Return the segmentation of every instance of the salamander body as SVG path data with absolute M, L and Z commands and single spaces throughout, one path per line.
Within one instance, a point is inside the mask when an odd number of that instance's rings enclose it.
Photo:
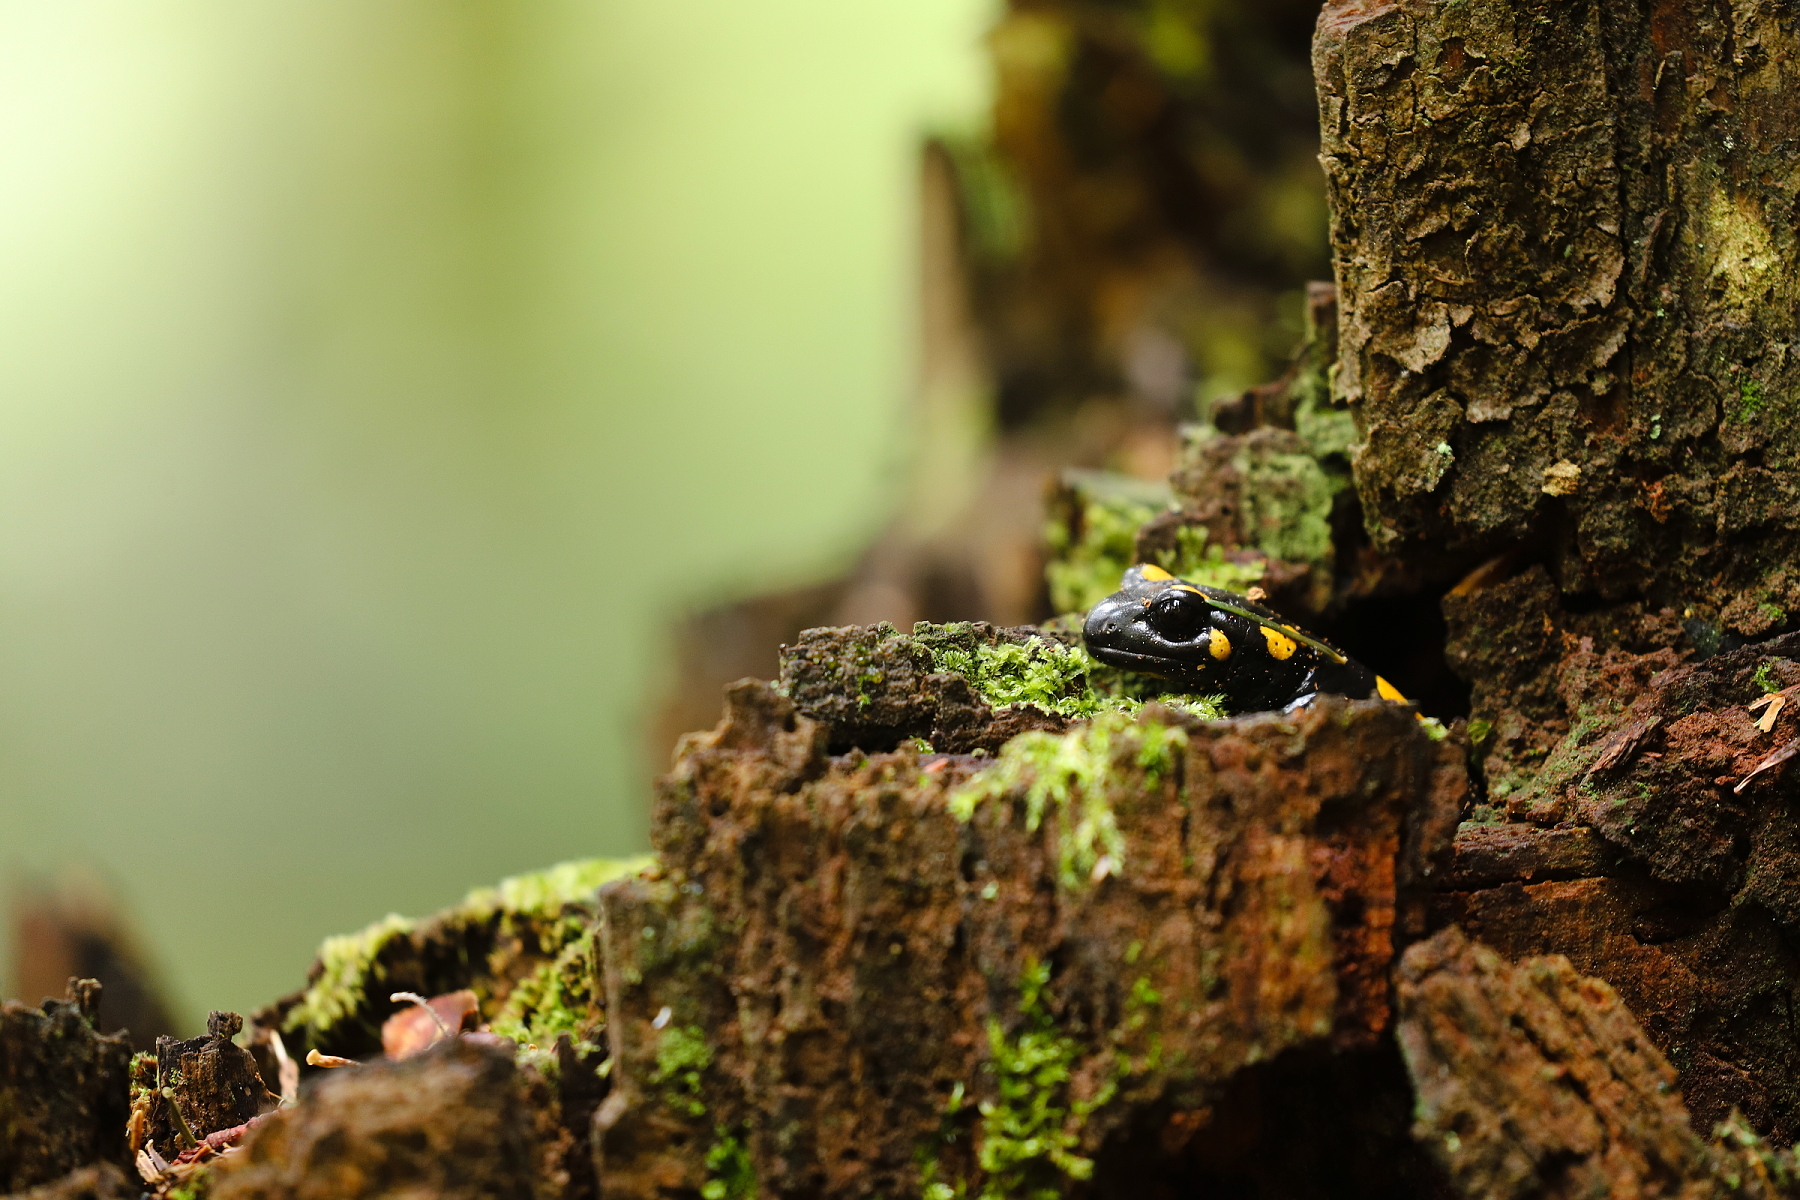
M 1288 709 L 1307 703 L 1320 692 L 1406 703 L 1405 697 L 1383 678 L 1326 643 L 1282 621 L 1273 611 L 1243 596 L 1181 580 L 1152 565 L 1138 565 L 1125 572 L 1121 590 L 1097 604 L 1085 619 L 1084 636 L 1089 652 L 1099 661 L 1127 670 L 1163 677 L 1182 690 L 1223 696 L 1226 706 L 1236 713 Z

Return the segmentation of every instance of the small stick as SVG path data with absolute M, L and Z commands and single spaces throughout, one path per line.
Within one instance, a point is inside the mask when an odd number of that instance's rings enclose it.
M 333 1068 L 361 1065 L 356 1060 L 332 1055 L 321 1054 L 316 1048 L 309 1051 L 306 1060 L 307 1065 L 316 1067 Z
M 185 1147 L 191 1149 L 199 1144 L 183 1115 L 171 1088 L 165 1087 L 160 1090 L 162 1096 L 168 1104 L 176 1126 L 177 1132 Z
M 279 1092 L 283 1105 L 290 1105 L 297 1102 L 298 1082 L 298 1066 L 287 1052 L 281 1032 L 273 1028 L 270 1032 L 270 1046 L 277 1063 Z
M 408 1002 L 424 1008 L 431 1017 L 443 1038 L 454 1036 L 448 1026 L 429 1001 L 417 993 L 408 991 L 398 991 L 390 994 L 390 1001 L 395 1003 Z
M 1733 788 L 1734 794 L 1740 794 L 1749 783 L 1760 774 L 1794 757 L 1800 750 L 1800 737 L 1796 737 L 1763 760 Z

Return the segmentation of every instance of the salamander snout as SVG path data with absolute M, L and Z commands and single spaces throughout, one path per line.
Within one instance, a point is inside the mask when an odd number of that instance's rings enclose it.
M 1094 606 L 1087 615 L 1084 624 L 1084 637 L 1090 645 L 1108 645 L 1120 636 L 1127 626 L 1126 606 L 1115 597 L 1109 597 Z

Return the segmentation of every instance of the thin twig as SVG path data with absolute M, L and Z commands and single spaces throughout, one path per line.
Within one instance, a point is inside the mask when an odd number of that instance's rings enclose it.
M 1800 737 L 1795 737 L 1762 761 L 1734 787 L 1734 794 L 1741 793 L 1748 784 L 1758 775 L 1785 762 L 1800 753 Z
M 190 1149 L 199 1144 L 187 1122 L 175 1098 L 173 1089 L 164 1086 L 161 1090 L 161 1095 L 167 1103 L 174 1120 L 177 1132 L 185 1147 Z
M 443 1038 L 454 1036 L 446 1023 L 429 1001 L 417 993 L 408 991 L 398 991 L 390 994 L 390 1001 L 395 1003 L 408 1002 L 425 1009 L 430 1015 Z

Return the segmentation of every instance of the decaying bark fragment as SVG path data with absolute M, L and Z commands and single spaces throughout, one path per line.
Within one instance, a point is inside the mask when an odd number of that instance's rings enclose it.
M 1515 966 L 1451 928 L 1407 950 L 1398 975 L 1399 1039 L 1418 1096 L 1416 1134 L 1441 1163 L 1463 1196 L 1491 1198 L 1622 1196 L 1653 1197 L 1772 1196 L 1785 1194 L 1762 1168 L 1756 1138 L 1711 1145 L 1694 1131 L 1675 1085 L 1676 1074 L 1608 984 L 1581 976 L 1560 956 L 1529 959 Z M 1790 1157 L 1773 1162 L 1777 1174 L 1787 1176 L 1793 1165 Z
M 71 980 L 67 1000 L 45 1000 L 40 1009 L 10 1001 L 0 1005 L 0 1191 L 21 1190 L 51 1181 L 75 1169 L 99 1162 L 129 1166 L 125 1133 L 128 1105 L 127 1071 L 131 1052 L 127 1036 L 97 1034 L 93 1024 L 99 998 L 99 985 L 91 980 Z
M 1800 1136 L 1800 1038 L 1789 1015 L 1800 988 L 1800 959 L 1791 948 L 1800 924 L 1800 827 L 1796 823 L 1790 762 L 1751 776 L 1758 766 L 1800 734 L 1800 715 L 1783 708 L 1767 731 L 1751 704 L 1800 680 L 1800 635 L 1785 636 L 1641 678 L 1643 666 L 1658 656 L 1613 652 L 1610 675 L 1591 666 L 1602 656 L 1577 648 L 1560 673 L 1565 685 L 1577 676 L 1612 679 L 1618 693 L 1578 708 L 1576 725 L 1551 745 L 1531 785 L 1511 799 L 1516 816 L 1572 822 L 1548 830 L 1523 823 L 1464 826 L 1433 922 L 1454 923 L 1506 955 L 1565 954 L 1580 972 L 1602 977 L 1618 992 L 1681 1073 L 1680 1086 L 1702 1128 L 1740 1109 L 1758 1130 L 1780 1140 Z
M 343 1068 L 320 1080 L 298 1105 L 269 1117 L 248 1136 L 242 1148 L 215 1166 L 210 1200 L 359 1200 L 398 1195 L 427 1196 L 444 1200 L 551 1200 L 562 1195 L 567 1180 L 556 1173 L 554 1139 L 547 1146 L 533 1119 L 544 1107 L 528 1096 L 511 1052 L 452 1039 L 403 1063 Z
M 56 1180 L 9 1196 L 5 1200 L 139 1200 L 141 1190 L 115 1165 L 109 1162 L 80 1168 Z
M 155 1060 L 142 1061 L 134 1068 L 148 1076 L 134 1098 L 134 1109 L 143 1108 L 142 1138 L 133 1137 L 139 1144 L 152 1141 L 165 1157 L 172 1158 L 188 1144 L 185 1138 L 203 1139 L 209 1134 L 241 1125 L 275 1106 L 277 1099 L 266 1087 L 251 1054 L 231 1040 L 242 1030 L 242 1017 L 235 1013 L 215 1011 L 209 1014 L 207 1035 L 185 1041 L 166 1037 L 158 1039 Z M 180 1109 L 181 1123 L 176 1120 L 175 1109 Z
M 848 626 L 807 630 L 781 656 L 780 685 L 802 711 L 828 731 L 831 749 L 889 750 L 904 740 L 919 739 L 946 753 L 995 752 L 1014 735 L 1033 729 L 1062 730 L 1068 719 L 1038 707 L 1024 706 L 998 711 L 977 693 L 965 675 L 939 669 L 927 644 L 887 626 Z M 968 624 L 968 639 L 985 647 L 1023 647 L 1050 640 L 1060 649 L 1075 642 L 1066 635 L 1047 635 L 1033 627 L 1006 630 L 981 623 Z
M 726 719 L 714 734 L 691 738 L 659 793 L 653 833 L 661 871 L 602 890 L 613 1091 L 596 1118 L 603 1195 L 623 1199 L 754 1177 L 767 1194 L 889 1195 L 962 1180 L 1000 1189 L 1073 1186 L 1106 1140 L 1153 1120 L 1192 1134 L 1245 1068 L 1290 1050 L 1372 1047 L 1390 1024 L 1387 980 L 1398 926 L 1423 917 L 1408 899 L 1438 864 L 1461 798 L 1457 753 L 1431 739 L 1403 708 L 1326 698 L 1302 713 L 1203 723 L 1159 707 L 1013 743 L 996 763 L 912 751 L 827 758 L 825 731 L 764 685 L 748 681 L 731 689 Z M 1048 1083 L 1019 1064 L 1033 1054 L 1055 1065 Z

